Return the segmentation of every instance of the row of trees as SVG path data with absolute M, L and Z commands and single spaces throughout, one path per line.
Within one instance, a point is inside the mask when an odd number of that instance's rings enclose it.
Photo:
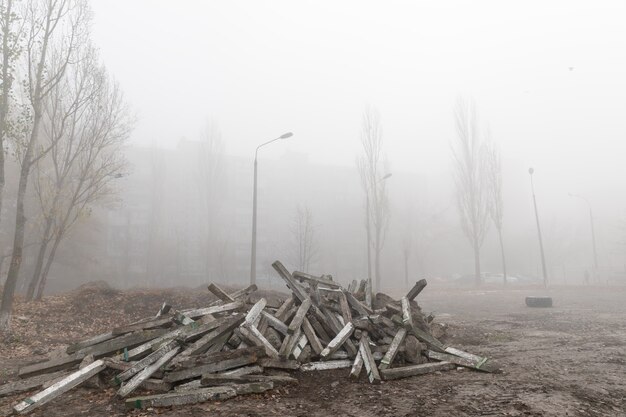
M 28 280 L 27 299 L 41 299 L 58 247 L 74 225 L 90 213 L 92 204 L 112 193 L 111 181 L 123 175 L 125 167 L 122 148 L 129 135 L 133 123 L 118 85 L 112 81 L 101 62 L 90 36 L 90 11 L 86 0 L 0 0 L 0 29 L 2 33 L 2 56 L 0 112 L 0 144 L 2 148 L 0 163 L 0 209 L 5 198 L 4 188 L 5 155 L 14 156 L 20 168 L 15 199 L 15 222 L 10 264 L 0 304 L 0 331 L 9 327 L 14 295 L 22 264 L 27 226 L 36 231 L 34 244 L 38 246 L 33 275 Z M 0 211 L 0 221 L 5 221 L 4 216 Z
M 504 285 L 507 281 L 505 252 L 502 233 L 503 217 L 502 174 L 501 159 L 499 149 L 491 137 L 489 129 L 481 129 L 475 102 L 471 99 L 459 98 L 455 107 L 454 116 L 456 134 L 452 146 L 452 153 L 456 191 L 456 201 L 463 231 L 473 249 L 476 285 L 480 285 L 482 281 L 480 262 L 480 250 L 491 223 L 495 225 L 500 243 Z M 378 110 L 368 106 L 363 114 L 361 134 L 362 155 L 356 160 L 365 196 L 365 223 L 367 247 L 367 271 L 370 288 L 366 295 L 371 298 L 372 278 L 374 278 L 374 291 L 380 291 L 381 282 L 380 259 L 390 219 L 389 198 L 385 180 L 392 175 L 388 171 L 388 162 L 384 154 L 382 129 Z M 406 225 L 402 244 L 402 254 L 405 272 L 405 285 L 408 285 L 409 275 L 408 263 L 413 247 L 412 225 Z M 407 219 L 412 222 L 414 208 L 410 207 Z M 372 273 L 372 251 L 374 268 Z

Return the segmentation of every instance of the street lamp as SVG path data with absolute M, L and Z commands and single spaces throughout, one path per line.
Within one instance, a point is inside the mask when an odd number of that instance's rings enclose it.
M 544 283 L 544 287 L 547 287 L 547 283 L 548 277 L 547 272 L 544 252 L 541 232 L 538 212 L 535 193 L 534 191 L 533 176 L 534 170 L 531 166 L 528 171 L 530 175 L 531 188 L 533 197 L 534 208 L 536 220 L 540 249 L 541 256 L 543 277 Z
M 278 140 L 287 139 L 293 136 L 293 132 L 288 132 L 280 136 L 267 142 L 261 144 L 255 149 L 254 168 L 254 175 L 253 198 L 253 207 L 252 230 L 251 256 L 250 279 L 250 283 L 251 285 L 256 283 L 256 243 L 257 221 L 257 158 L 259 149 L 262 147 Z
M 370 203 L 369 194 L 366 189 L 366 222 L 367 244 L 367 269 L 368 273 L 366 295 L 366 305 L 371 308 L 372 302 L 372 284 L 371 261 L 371 240 L 370 217 Z M 392 176 L 392 173 L 387 173 L 382 177 L 375 181 L 374 185 L 375 191 L 377 184 L 384 181 Z
M 593 277 L 595 281 L 596 276 L 598 269 L 598 264 L 596 244 L 595 231 L 594 223 L 591 204 L 588 199 L 582 196 L 570 193 L 569 194 L 570 197 L 577 198 L 581 199 L 587 203 L 589 209 L 589 213 L 591 230 L 592 241 L 593 253 Z

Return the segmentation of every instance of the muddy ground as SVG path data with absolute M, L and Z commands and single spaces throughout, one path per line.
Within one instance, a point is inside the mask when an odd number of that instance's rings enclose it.
M 329 371 L 307 374 L 294 373 L 300 385 L 279 388 L 265 394 L 240 397 L 220 403 L 206 403 L 187 407 L 126 411 L 122 401 L 115 398 L 113 390 L 102 391 L 79 387 L 33 413 L 37 416 L 265 416 L 523 416 L 626 416 L 626 288 L 557 288 L 549 291 L 556 305 L 550 309 L 529 309 L 524 304 L 524 296 L 543 293 L 535 289 L 501 289 L 461 290 L 428 287 L 418 298 L 424 312 L 434 311 L 438 321 L 449 324 L 449 344 L 474 353 L 495 358 L 503 367 L 501 374 L 486 374 L 467 370 L 447 372 L 388 382 L 372 387 L 364 378 L 356 383 L 347 379 L 348 370 Z M 113 322 L 131 321 L 154 312 L 164 297 L 192 305 L 205 303 L 207 299 L 196 291 L 138 291 L 129 293 L 111 292 L 103 294 L 100 288 L 84 294 L 79 292 L 59 297 L 48 297 L 36 308 L 18 303 L 15 332 L 0 345 L 0 381 L 14 379 L 18 366 L 41 358 L 52 349 L 81 338 L 83 330 L 88 336 L 107 330 Z M 6 409 L 26 395 L 0 398 L 0 410 Z

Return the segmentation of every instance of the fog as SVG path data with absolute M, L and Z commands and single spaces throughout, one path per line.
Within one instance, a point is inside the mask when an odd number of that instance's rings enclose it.
M 501 153 L 503 210 L 502 231 L 509 275 L 525 283 L 542 282 L 541 262 L 528 168 L 535 168 L 533 177 L 550 285 L 583 284 L 586 270 L 597 283 L 623 283 L 626 279 L 626 167 L 624 163 L 626 131 L 626 5 L 620 1 L 595 2 L 569 1 L 511 3 L 494 1 L 388 2 L 352 1 L 338 2 L 242 1 L 234 2 L 93 0 L 91 36 L 110 75 L 117 81 L 136 121 L 122 151 L 127 164 L 111 184 L 113 192 L 93 204 L 60 246 L 45 291 L 58 292 L 92 280 L 104 280 L 118 287 L 200 285 L 210 281 L 240 285 L 249 281 L 252 225 L 253 162 L 257 146 L 290 131 L 293 136 L 261 148 L 258 155 L 258 238 L 257 277 L 260 287 L 282 288 L 269 264 L 279 258 L 292 270 L 304 266 L 313 274 L 330 274 L 342 283 L 368 277 L 364 187 L 356 162 L 362 154 L 362 122 L 368 108 L 379 115 L 382 138 L 380 176 L 388 199 L 388 222 L 380 253 L 381 287 L 390 291 L 404 291 L 406 284 L 424 276 L 432 282 L 453 283 L 474 273 L 474 255 L 459 216 L 455 178 L 455 110 L 460 97 L 474 102 L 481 138 L 488 133 Z M 24 292 L 36 263 L 41 216 L 31 204 L 23 266 L 17 288 Z M 482 274 L 502 274 L 498 229 L 491 221 L 480 249 Z M 298 223 L 307 212 L 312 254 L 304 265 L 298 263 Z M 1 225 L 5 259 L 11 252 L 14 210 L 10 203 Z M 15 199 L 19 162 L 7 161 L 7 200 Z M 594 266 L 589 206 L 593 213 L 598 266 Z M 5 278 L 9 261 L 1 267 Z

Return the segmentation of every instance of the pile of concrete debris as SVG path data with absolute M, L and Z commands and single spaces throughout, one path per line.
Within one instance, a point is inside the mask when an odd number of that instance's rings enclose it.
M 273 266 L 293 294 L 288 299 L 270 304 L 264 297 L 253 303 L 249 302 L 256 285 L 228 294 L 212 283 L 208 288 L 219 300 L 204 308 L 189 310 L 174 310 L 166 302 L 156 315 L 69 346 L 64 354 L 20 369 L 21 380 L 0 386 L 0 396 L 40 388 L 44 389 L 18 403 L 13 409 L 15 413 L 26 414 L 82 383 L 102 386 L 103 381 L 118 388 L 117 395 L 126 399 L 127 408 L 142 408 L 189 404 L 210 400 L 222 400 L 243 394 L 264 392 L 280 384 L 298 383 L 287 371 L 307 372 L 350 367 L 350 377 L 358 378 L 364 368 L 370 383 L 453 369 L 458 366 L 489 372 L 496 370 L 496 365 L 488 359 L 445 346 L 431 333 L 433 316 L 424 316 L 414 298 L 426 287 L 426 280 L 420 280 L 399 302 L 379 292 L 373 300 L 366 296 L 368 283 L 353 281 L 346 290 L 329 276 L 318 277 L 299 272 L 290 273 L 278 260 Z M 127 398 L 138 389 L 149 391 L 152 395 Z

